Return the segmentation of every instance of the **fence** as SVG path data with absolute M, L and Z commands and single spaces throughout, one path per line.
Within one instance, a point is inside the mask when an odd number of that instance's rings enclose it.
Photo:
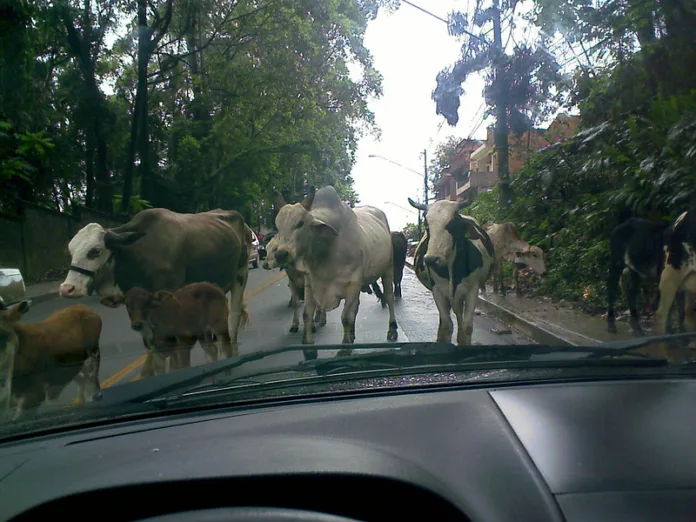
M 50 272 L 68 268 L 70 264 L 70 258 L 68 250 L 68 243 L 75 233 L 88 223 L 95 222 L 105 227 L 112 227 L 125 223 L 120 218 L 103 214 L 84 208 L 75 215 L 69 215 L 25 203 L 21 217 L 13 217 L 0 214 L 0 267 L 19 268 L 26 282 L 32 282 L 40 280 Z

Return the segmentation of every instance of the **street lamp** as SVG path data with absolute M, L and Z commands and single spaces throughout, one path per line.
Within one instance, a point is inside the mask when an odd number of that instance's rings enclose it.
M 424 163 L 424 170 L 423 174 L 420 173 L 395 161 L 380 155 L 374 154 L 367 155 L 370 158 L 379 158 L 389 162 L 411 172 L 423 177 L 424 189 L 424 197 L 425 205 L 427 206 L 429 201 L 428 192 L 428 180 L 427 157 L 427 149 L 423 151 Z M 423 236 L 422 235 L 422 223 L 421 214 L 419 211 L 418 216 L 418 225 L 419 235 Z

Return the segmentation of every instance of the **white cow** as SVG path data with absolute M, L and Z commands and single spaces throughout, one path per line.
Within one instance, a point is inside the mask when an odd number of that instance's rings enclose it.
M 326 186 L 317 191 L 309 212 L 301 204 L 287 205 L 281 208 L 276 218 L 276 226 L 280 243 L 275 254 L 276 260 L 281 263 L 293 258 L 299 270 L 305 273 L 304 344 L 313 344 L 313 316 L 317 305 L 327 312 L 336 309 L 341 301 L 345 300 L 342 318 L 344 344 L 352 344 L 355 339 L 355 319 L 358 311 L 361 288 L 381 278 L 389 313 L 387 340 L 393 341 L 398 338 L 397 325 L 394 313 L 393 266 L 393 253 L 389 225 L 385 214 L 375 207 L 365 206 L 352 209 L 341 201 L 333 186 Z M 305 358 L 310 359 L 316 358 L 316 350 L 305 350 Z M 342 349 L 338 355 L 351 354 L 351 349 Z
M 514 285 L 517 296 L 522 295 L 519 286 L 519 268 L 528 267 L 541 276 L 546 275 L 546 270 L 543 251 L 539 247 L 531 245 L 520 238 L 516 226 L 510 222 L 498 224 L 494 223 L 486 225 L 486 230 L 493 244 L 496 253 L 495 268 L 494 292 L 498 289 L 501 295 L 505 295 L 503 280 L 503 261 L 513 264 L 513 273 Z M 485 294 L 485 285 L 481 289 Z
M 453 332 L 453 323 L 449 312 L 453 309 L 458 322 L 457 345 L 471 345 L 474 312 L 478 296 L 478 291 L 490 275 L 495 257 L 495 251 L 487 232 L 472 218 L 458 213 L 469 202 L 438 201 L 428 206 L 415 202 L 409 198 L 409 203 L 414 207 L 424 212 L 426 230 L 415 250 L 414 259 L 415 272 L 419 280 L 427 289 L 431 290 L 439 313 L 439 325 L 436 341 L 450 343 Z
M 274 268 L 279 268 L 286 271 L 289 280 L 288 285 L 291 292 L 291 297 L 289 306 L 293 308 L 293 321 L 289 332 L 297 332 L 299 329 L 299 309 L 300 301 L 304 301 L 304 296 L 305 278 L 303 273 L 299 272 L 292 261 L 286 261 L 283 265 L 276 261 L 275 255 L 280 239 L 276 235 L 266 246 L 267 256 L 262 265 L 263 269 L 270 270 Z M 326 326 L 326 312 L 317 306 L 314 320 L 321 326 Z

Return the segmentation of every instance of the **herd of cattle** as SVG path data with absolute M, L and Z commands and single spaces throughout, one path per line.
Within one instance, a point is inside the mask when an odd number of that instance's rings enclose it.
M 104 306 L 117 307 L 124 303 L 133 329 L 141 334 L 147 355 L 140 377 L 165 373 L 167 357 L 172 369 L 189 367 L 192 347 L 199 342 L 209 361 L 238 355 L 238 331 L 249 321 L 243 296 L 247 282 L 252 231 L 238 212 L 217 209 L 196 214 L 181 214 L 160 208 L 141 211 L 128 223 L 110 230 L 91 222 L 70 240 L 71 267 L 58 292 L 65 298 L 78 298 L 96 293 Z M 303 340 L 306 360 L 318 357 L 311 347 L 316 327 L 326 325 L 326 315 L 342 302 L 343 345 L 354 344 L 360 292 L 374 293 L 388 310 L 387 341 L 399 338 L 393 300 L 401 295 L 401 281 L 408 243 L 401 232 L 391 232 L 385 213 L 372 206 L 352 208 L 343 202 L 331 185 L 316 190 L 312 186 L 304 202 L 287 204 L 279 193 L 274 193 L 276 236 L 268 243 L 264 269 L 285 269 L 291 294 L 289 306 L 294 309 L 290 332 L 299 331 L 299 306 L 303 300 Z M 543 276 L 546 272 L 542 250 L 523 241 L 512 223 L 480 225 L 474 218 L 460 214 L 464 203 L 440 200 L 428 206 L 409 200 L 410 204 L 424 213 L 425 233 L 415 249 L 413 267 L 418 280 L 432 293 L 439 313 L 438 342 L 450 342 L 453 334 L 452 309 L 458 324 L 457 345 L 471 345 L 476 298 L 488 279 L 494 276 L 494 290 L 504 295 L 502 262 L 529 268 Z M 7 409 L 15 408 L 14 418 L 50 399 L 55 399 L 68 383 L 76 380 L 81 403 L 99 392 L 101 317 L 83 304 L 67 307 L 39 323 L 28 324 L 18 321 L 31 305 L 25 301 L 10 307 L 0 306 L 0 368 L 5 370 Z M 611 242 L 612 258 L 609 280 L 609 330 L 615 331 L 614 305 L 622 273 L 632 282 L 627 292 L 634 330 L 639 331 L 636 306 L 637 283 L 661 276 L 658 330 L 665 331 L 667 310 L 682 291 L 696 293 L 696 262 L 694 258 L 696 208 L 681 215 L 671 226 L 657 226 L 635 217 L 615 229 Z M 693 308 L 681 306 L 690 328 Z M 351 354 L 347 346 L 338 355 Z M 516 269 L 514 286 L 519 293 Z

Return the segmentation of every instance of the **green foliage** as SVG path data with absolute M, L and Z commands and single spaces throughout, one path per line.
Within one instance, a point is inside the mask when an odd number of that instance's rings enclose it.
M 147 68 L 149 165 L 154 191 L 145 204 L 139 190 L 141 172 L 135 168 L 133 180 L 124 179 L 128 162 L 133 163 L 129 148 L 135 136 L 131 128 L 137 81 L 137 53 L 136 0 L 79 2 L 75 0 L 24 2 L 12 2 L 0 24 L 0 119 L 10 125 L 12 145 L 0 136 L 0 162 L 3 180 L 18 179 L 0 195 L 0 204 L 7 206 L 22 198 L 63 211 L 81 203 L 108 209 L 122 200 L 125 182 L 131 187 L 132 213 L 148 204 L 191 213 L 217 207 L 234 208 L 250 216 L 275 187 L 300 197 L 309 185 L 333 184 L 345 200 L 357 203 L 351 173 L 359 137 L 377 130 L 367 101 L 381 95 L 381 79 L 362 40 L 368 23 L 382 7 L 395 8 L 392 0 L 240 0 L 194 0 L 173 3 L 172 20 L 158 41 Z M 156 37 L 163 26 L 166 0 L 148 2 L 148 22 Z M 356 81 L 349 71 L 349 61 L 359 69 Z
M 403 229 L 402 231 L 408 240 L 413 240 L 418 241 L 420 238 L 420 236 L 417 225 L 412 223 L 408 223 Z

